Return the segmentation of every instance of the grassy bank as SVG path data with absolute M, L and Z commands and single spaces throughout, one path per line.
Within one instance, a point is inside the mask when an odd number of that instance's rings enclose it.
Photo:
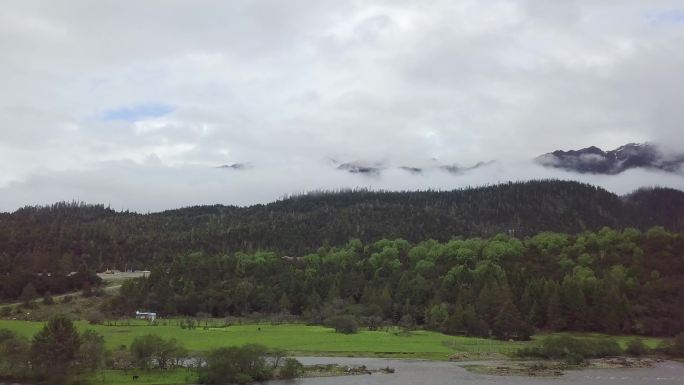
M 636 338 L 640 339 L 649 349 L 653 349 L 659 346 L 663 342 L 663 338 L 648 337 L 625 335 L 608 335 L 600 333 L 574 332 L 556 332 L 552 333 L 543 333 L 535 335 L 532 339 L 539 339 L 550 336 L 560 336 L 565 335 L 567 336 L 585 339 L 599 339 L 608 337 L 616 341 L 624 351 L 631 340 Z

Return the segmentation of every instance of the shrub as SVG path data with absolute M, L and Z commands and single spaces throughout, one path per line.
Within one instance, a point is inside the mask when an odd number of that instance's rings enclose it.
M 665 353 L 674 357 L 684 357 L 684 333 L 680 333 L 674 337 L 671 342 L 667 343 L 662 349 Z
M 206 360 L 206 364 L 199 369 L 199 382 L 203 384 L 218 384 L 237 383 L 241 384 L 256 381 L 261 381 L 270 379 L 271 373 L 267 367 L 265 358 L 266 352 L 265 346 L 257 345 L 246 345 L 242 347 L 227 347 L 214 349 L 207 354 Z
M 280 370 L 280 377 L 284 379 L 290 379 L 299 377 L 303 374 L 304 368 L 303 364 L 297 360 L 293 358 L 287 358 L 284 363 L 282 368 Z
M 342 315 L 338 316 L 334 316 L 329 318 L 325 320 L 325 325 L 329 327 L 334 328 L 337 333 L 350 334 L 355 334 L 358 330 L 358 323 L 355 317 L 350 315 Z
M 635 356 L 639 356 L 643 355 L 647 353 L 648 349 L 641 339 L 635 338 L 630 341 L 627 346 L 626 351 L 628 354 Z
M 609 338 L 593 339 L 581 339 L 568 336 L 554 336 L 543 339 L 535 346 L 530 348 L 522 349 L 518 352 L 518 356 L 524 356 L 539 357 L 549 359 L 562 359 L 571 364 L 578 364 L 589 358 L 595 358 L 619 355 L 621 350 L 618 344 L 615 340 Z

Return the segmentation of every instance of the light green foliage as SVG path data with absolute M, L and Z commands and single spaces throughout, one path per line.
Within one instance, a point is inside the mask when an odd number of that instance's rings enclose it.
M 522 243 L 518 240 L 514 238 L 509 238 L 503 234 L 499 234 L 485 245 L 482 252 L 483 257 L 488 260 L 496 263 L 500 263 L 504 261 L 514 261 L 518 259 L 522 256 L 524 248 Z
M 433 275 L 435 267 L 435 263 L 429 260 L 421 260 L 416 263 L 416 265 L 415 270 L 420 274 L 426 277 L 430 277 Z
M 568 245 L 568 234 L 563 234 L 551 232 L 542 232 L 528 240 L 527 244 L 535 247 L 539 249 L 543 255 L 551 256 L 560 253 L 562 249 Z

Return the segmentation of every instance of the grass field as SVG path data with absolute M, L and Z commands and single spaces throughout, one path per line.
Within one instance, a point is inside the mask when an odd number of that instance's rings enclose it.
M 329 328 L 299 324 L 272 325 L 268 324 L 249 324 L 207 329 L 199 328 L 191 330 L 172 325 L 172 321 L 167 325 L 150 326 L 145 321 L 133 321 L 132 326 L 121 326 L 91 325 L 83 321 L 77 321 L 76 325 L 81 330 L 92 329 L 103 335 L 109 349 L 129 345 L 136 336 L 148 334 L 156 334 L 164 338 L 175 338 L 181 342 L 191 351 L 207 351 L 213 348 L 225 346 L 238 346 L 250 343 L 257 343 L 273 349 L 283 349 L 295 355 L 315 355 L 417 358 L 444 360 L 457 353 L 465 353 L 467 359 L 490 358 L 513 353 L 530 342 L 513 342 L 467 337 L 451 336 L 429 331 L 415 331 L 406 336 L 397 330 L 383 331 L 364 331 L 351 335 L 340 334 Z M 43 322 L 35 322 L 8 320 L 0 320 L 0 328 L 9 329 L 29 338 L 43 326 Z M 662 340 L 654 338 L 644 338 L 643 341 L 650 347 L 656 347 Z M 597 338 L 605 335 L 586 333 L 572 333 L 573 336 L 585 338 Z M 613 336 L 624 347 L 633 336 Z M 534 339 L 542 338 L 548 334 L 539 334 Z
M 183 369 L 173 369 L 175 370 L 159 371 L 153 370 L 149 371 L 131 370 L 125 372 L 117 370 L 105 370 L 96 374 L 85 376 L 89 383 L 96 385 L 126 385 L 130 384 L 141 385 L 176 384 L 192 384 L 197 383 L 197 372 L 193 370 Z M 139 377 L 133 381 L 134 375 Z
M 137 335 L 156 334 L 164 338 L 175 338 L 180 341 L 191 351 L 198 352 L 224 346 L 238 346 L 250 343 L 257 343 L 273 349 L 283 349 L 294 355 L 311 356 L 347 356 L 401 358 L 445 360 L 454 355 L 467 360 L 502 358 L 533 342 L 512 342 L 468 337 L 450 336 L 430 331 L 416 331 L 404 336 L 398 329 L 386 331 L 364 331 L 351 335 L 338 334 L 329 328 L 296 324 L 273 325 L 269 324 L 250 324 L 204 329 L 182 329 L 167 319 L 168 325 L 151 326 L 144 321 L 133 321 L 130 326 L 91 325 L 83 321 L 75 321 L 81 331 L 89 329 L 96 331 L 104 336 L 108 349 L 129 345 Z M 152 371 L 127 371 L 107 370 L 85 377 L 92 385 L 121 385 L 184 384 L 197 382 L 197 373 L 186 369 L 178 369 L 166 372 Z M 43 327 L 43 323 L 17 320 L 0 320 L 0 328 L 9 329 L 29 338 Z M 599 338 L 607 335 L 591 333 L 554 333 L 553 335 L 566 334 L 582 338 Z M 610 336 L 618 341 L 623 348 L 634 336 Z M 643 338 L 644 343 L 650 347 L 656 347 L 662 340 L 655 338 Z M 539 334 L 533 338 L 538 339 L 553 334 Z M 135 381 L 133 375 L 139 376 Z
M 456 337 L 428 331 L 417 331 L 404 335 L 397 330 L 383 331 L 364 331 L 351 335 L 335 333 L 333 329 L 319 326 L 308 326 L 300 324 L 275 325 L 267 324 L 234 325 L 230 327 L 188 330 L 175 326 L 150 326 L 140 321 L 129 326 L 90 325 L 82 321 L 77 321 L 76 325 L 81 330 L 92 329 L 103 335 L 108 348 L 117 348 L 123 345 L 128 346 L 137 335 L 156 334 L 164 338 L 175 338 L 180 341 L 191 351 L 203 351 L 222 346 L 238 346 L 250 343 L 258 343 L 270 348 L 284 349 L 294 354 L 311 355 L 369 356 L 444 359 L 457 352 L 465 352 L 475 356 L 512 353 L 525 343 L 518 343 L 466 337 Z M 43 326 L 43 322 L 0 320 L 0 328 L 9 329 L 29 338 Z

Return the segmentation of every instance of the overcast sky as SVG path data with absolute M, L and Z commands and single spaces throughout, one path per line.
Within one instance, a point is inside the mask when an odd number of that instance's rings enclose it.
M 551 1 L 547 0 L 283 1 L 153 1 L 53 1 L 9 0 L 0 13 L 0 210 L 73 199 L 140 211 L 157 210 L 204 203 L 245 204 L 270 201 L 286 194 L 320 188 L 367 187 L 396 189 L 451 188 L 522 179 L 553 177 L 584 180 L 623 194 L 641 185 L 684 186 L 684 176 L 635 170 L 616 176 L 583 176 L 544 169 L 528 160 L 551 150 L 598 146 L 609 150 L 626 143 L 650 141 L 684 149 L 684 3 L 680 0 Z M 391 167 L 466 164 L 497 159 L 494 165 L 459 175 L 434 170 L 417 176 Z M 389 169 L 370 178 L 336 170 L 334 161 L 378 163 Z M 245 170 L 217 169 L 220 164 L 249 163 Z

